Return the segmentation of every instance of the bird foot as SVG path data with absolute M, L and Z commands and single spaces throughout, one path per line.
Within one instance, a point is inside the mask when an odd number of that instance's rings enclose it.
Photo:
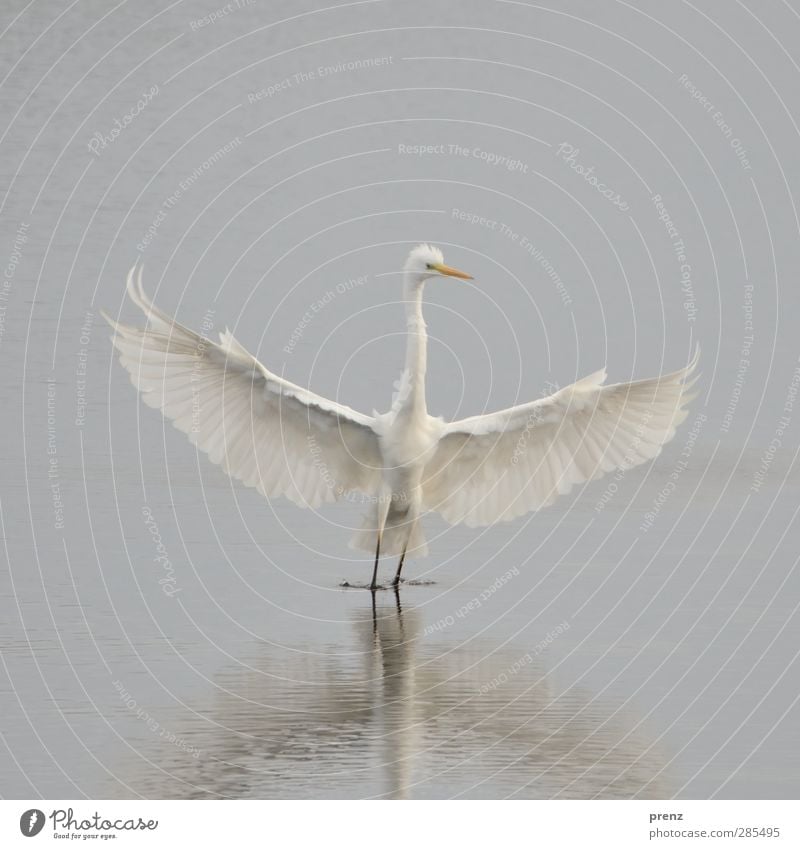
M 346 580 L 340 582 L 338 586 L 345 589 L 366 589 L 374 592 L 384 590 L 397 590 L 401 585 L 410 586 L 432 586 L 436 584 L 436 581 L 423 579 L 417 580 L 408 580 L 400 578 L 399 582 L 392 581 L 388 583 L 379 583 L 374 586 L 368 582 L 350 582 Z
M 351 582 L 344 580 L 338 586 L 342 588 L 353 589 L 366 589 L 372 591 L 386 590 L 394 588 L 392 584 L 380 584 L 373 585 L 368 582 Z

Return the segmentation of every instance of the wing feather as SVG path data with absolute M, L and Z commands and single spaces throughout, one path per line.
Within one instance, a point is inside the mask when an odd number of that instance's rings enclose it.
M 148 319 L 145 329 L 119 323 L 105 316 L 115 331 L 112 341 L 120 354 L 120 360 L 148 406 L 161 410 L 168 419 L 229 475 L 267 496 L 282 494 L 301 506 L 312 506 L 335 500 L 352 491 L 375 492 L 380 484 L 380 451 L 373 418 L 297 386 L 267 370 L 225 329 L 218 344 L 184 327 L 153 304 L 143 292 L 140 267 L 138 275 L 132 268 L 127 281 L 127 293 Z
M 447 425 L 435 453 L 425 470 L 423 489 L 427 508 L 440 512 L 448 522 L 479 526 L 514 518 L 547 505 L 579 483 L 592 480 L 616 469 L 629 469 L 657 456 L 688 414 L 686 406 L 693 397 L 688 391 L 694 381 L 689 379 L 698 362 L 699 350 L 687 367 L 657 378 L 605 385 L 606 370 L 598 371 L 547 397 L 491 414 L 471 417 Z

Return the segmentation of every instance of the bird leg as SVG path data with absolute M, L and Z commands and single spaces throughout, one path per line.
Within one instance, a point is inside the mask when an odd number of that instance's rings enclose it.
M 374 593 L 377 588 L 377 576 L 380 553 L 380 546 L 381 536 L 379 533 L 378 535 L 376 551 L 372 581 L 369 588 Z
M 403 565 L 406 553 L 407 543 L 403 550 L 398 564 L 397 570 L 392 583 L 392 586 L 396 588 L 399 586 L 401 572 Z

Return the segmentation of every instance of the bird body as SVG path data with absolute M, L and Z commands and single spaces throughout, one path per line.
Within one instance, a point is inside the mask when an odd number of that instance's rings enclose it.
M 371 588 L 376 588 L 379 554 L 400 555 L 396 586 L 406 553 L 422 557 L 428 551 L 420 518 L 425 511 L 439 512 L 448 522 L 479 526 L 509 520 L 547 505 L 574 486 L 615 469 L 628 469 L 656 456 L 687 415 L 689 377 L 698 359 L 676 372 L 651 379 L 605 386 L 604 369 L 539 400 L 449 423 L 428 413 L 426 399 L 427 335 L 422 309 L 425 282 L 437 277 L 472 278 L 444 264 L 439 249 L 422 244 L 410 252 L 403 273 L 407 328 L 406 362 L 388 413 L 368 416 L 294 384 L 266 369 L 226 329 L 218 344 L 182 326 L 151 303 L 142 289 L 141 272 L 128 274 L 128 294 L 147 316 L 148 327 L 141 329 L 110 320 L 121 361 L 148 405 L 160 409 L 194 444 L 233 477 L 268 497 L 282 494 L 300 506 L 313 507 L 359 493 L 369 507 L 362 527 L 351 540 L 351 546 L 376 552 Z

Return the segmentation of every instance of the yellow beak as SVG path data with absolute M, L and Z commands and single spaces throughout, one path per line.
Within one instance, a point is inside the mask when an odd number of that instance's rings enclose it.
M 469 280 L 474 279 L 471 275 L 452 267 L 438 263 L 431 263 L 431 267 L 440 274 L 447 276 L 455 277 L 460 279 Z

